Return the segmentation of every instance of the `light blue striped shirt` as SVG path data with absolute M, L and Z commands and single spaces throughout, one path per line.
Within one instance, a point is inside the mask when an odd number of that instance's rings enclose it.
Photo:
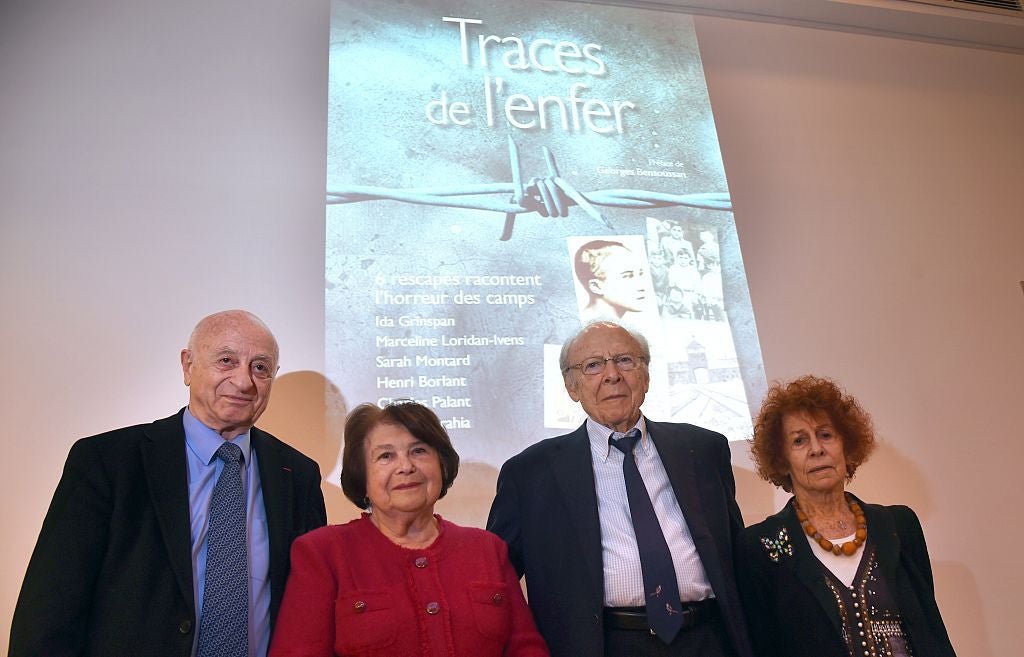
M 610 446 L 611 430 L 588 417 L 586 424 L 590 441 L 601 532 L 604 578 L 604 605 L 612 607 L 644 607 L 646 600 L 636 537 L 631 519 L 623 472 L 624 453 Z M 713 591 L 660 456 L 647 431 L 645 420 L 642 415 L 636 425 L 642 436 L 634 451 L 637 466 L 648 492 L 672 556 L 682 601 L 698 601 L 714 596 Z

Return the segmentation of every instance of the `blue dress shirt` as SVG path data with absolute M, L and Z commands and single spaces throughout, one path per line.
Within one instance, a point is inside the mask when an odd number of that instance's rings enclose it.
M 270 623 L 269 537 L 266 514 L 260 482 L 257 455 L 250 444 L 250 435 L 248 431 L 231 440 L 242 450 L 243 489 L 246 499 L 249 588 L 249 657 L 265 657 L 268 651 L 271 628 Z M 194 596 L 196 607 L 196 629 L 200 626 L 203 604 L 206 568 L 208 512 L 214 488 L 224 463 L 214 455 L 224 439 L 217 432 L 203 424 L 186 408 L 183 421 L 186 440 L 186 456 L 188 476 Z M 193 643 L 192 656 L 197 652 L 198 630 Z

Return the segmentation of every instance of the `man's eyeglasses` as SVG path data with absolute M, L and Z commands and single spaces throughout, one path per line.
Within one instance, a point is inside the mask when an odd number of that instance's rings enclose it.
M 567 373 L 570 369 L 578 369 L 585 375 L 598 375 L 604 373 L 608 362 L 613 362 L 617 370 L 622 371 L 630 371 L 635 369 L 646 363 L 643 358 L 629 354 L 622 354 L 607 358 L 595 357 L 587 359 L 577 364 L 567 367 L 563 373 Z

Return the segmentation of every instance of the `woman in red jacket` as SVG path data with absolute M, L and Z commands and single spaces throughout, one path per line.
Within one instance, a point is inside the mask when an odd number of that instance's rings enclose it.
M 341 481 L 346 497 L 368 512 L 348 524 L 325 527 L 298 538 L 292 546 L 290 575 L 270 648 L 270 657 L 464 657 L 547 657 L 549 653 L 531 616 L 503 540 L 483 530 L 457 526 L 434 514 L 434 504 L 445 494 L 458 473 L 459 458 L 435 413 L 421 404 L 406 401 L 381 408 L 371 404 L 360 405 L 347 417 Z

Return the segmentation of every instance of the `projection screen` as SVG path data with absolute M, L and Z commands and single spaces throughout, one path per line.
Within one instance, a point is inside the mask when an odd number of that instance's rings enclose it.
M 585 416 L 565 393 L 556 358 L 563 341 L 587 321 L 608 317 L 641 331 L 652 343 L 651 388 L 643 409 L 651 419 L 698 423 L 738 440 L 751 436 L 750 406 L 765 394 L 763 366 L 721 155 L 692 21 L 682 14 L 565 2 L 387 2 L 332 0 L 330 45 L 325 296 L 326 372 L 351 407 L 358 403 L 418 399 L 438 412 L 463 459 L 497 466 L 527 445 L 577 427 Z

